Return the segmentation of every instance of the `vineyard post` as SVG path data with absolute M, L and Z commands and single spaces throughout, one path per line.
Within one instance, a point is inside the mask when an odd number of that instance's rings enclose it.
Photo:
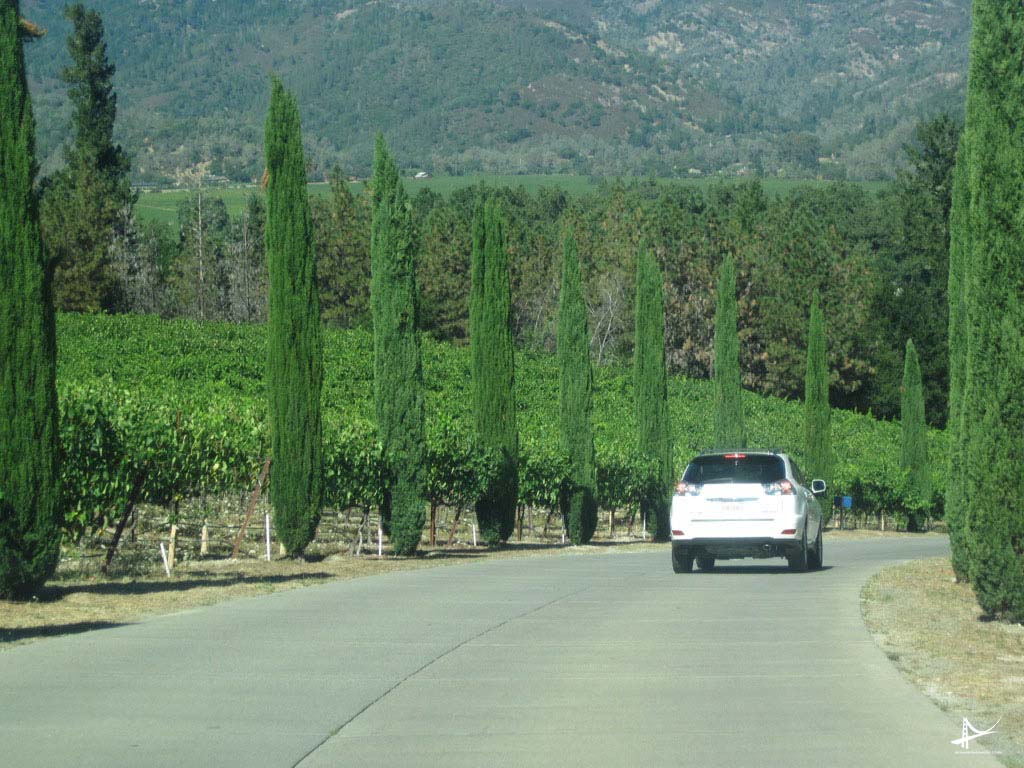
M 173 570 L 175 566 L 176 544 L 178 526 L 176 524 L 172 524 L 170 531 L 170 539 L 168 549 L 168 558 L 170 570 Z
M 247 511 L 241 527 L 236 537 L 233 548 L 232 558 L 237 559 L 241 543 L 244 537 L 247 526 L 250 520 L 263 489 L 271 464 L 271 459 L 267 458 L 264 463 L 253 491 Z
M 382 559 L 383 553 L 383 531 L 382 522 L 379 521 L 378 526 L 378 557 Z
M 164 543 L 161 539 L 160 544 L 160 551 L 166 575 L 170 577 L 171 573 L 168 562 L 167 554 L 165 548 Z
M 265 517 L 265 534 L 266 556 L 267 562 L 271 561 L 271 551 L 270 528 L 270 516 L 268 513 Z
M 201 539 L 200 556 L 207 556 L 209 553 L 209 536 L 208 525 L 205 520 L 201 532 Z

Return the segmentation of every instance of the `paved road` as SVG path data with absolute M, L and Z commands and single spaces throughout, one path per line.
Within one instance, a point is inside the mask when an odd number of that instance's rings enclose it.
M 961 734 L 957 713 L 944 714 L 905 682 L 875 645 L 860 620 L 859 591 L 868 576 L 887 562 L 944 553 L 944 541 L 935 538 L 826 544 L 826 571 L 791 575 L 780 561 L 746 561 L 712 574 L 672 575 L 667 552 L 636 554 L 614 552 L 495 561 L 393 574 L 248 599 L 127 625 L 0 651 L 0 766 L 474 766 L 963 766 L 965 760 L 949 742 Z M 971 768 L 997 765 L 993 758 L 971 756 Z

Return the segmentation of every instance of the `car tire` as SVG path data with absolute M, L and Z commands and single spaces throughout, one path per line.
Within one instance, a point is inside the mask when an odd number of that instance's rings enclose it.
M 812 570 L 820 570 L 823 566 L 823 539 L 820 525 L 818 532 L 815 545 L 813 549 L 809 554 L 809 565 Z
M 804 533 L 799 548 L 786 554 L 789 568 L 792 572 L 807 572 L 809 565 L 809 561 L 808 548 L 805 528 Z
M 696 561 L 699 569 L 703 572 L 708 572 L 713 571 L 715 564 L 715 559 L 712 555 L 703 554 L 696 557 Z
M 691 573 L 693 569 L 694 557 L 693 553 L 684 546 L 672 546 L 672 565 L 674 573 Z

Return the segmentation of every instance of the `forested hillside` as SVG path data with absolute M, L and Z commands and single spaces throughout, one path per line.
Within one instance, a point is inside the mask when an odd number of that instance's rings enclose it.
M 367 174 L 373 134 L 382 129 L 405 168 L 457 174 L 472 172 L 554 172 L 679 175 L 757 171 L 772 175 L 872 178 L 890 177 L 915 122 L 943 110 L 962 112 L 969 21 L 967 0 L 882 2 L 696 2 L 689 0 L 572 3 L 556 0 L 496 4 L 465 0 L 422 0 L 410 3 L 309 0 L 222 0 L 218 2 L 95 0 L 104 21 L 119 99 L 119 136 L 132 157 L 136 180 L 167 181 L 179 171 L 210 160 L 209 173 L 234 179 L 258 179 L 268 72 L 277 71 L 298 97 L 313 176 L 321 176 L 337 162 L 349 173 Z M 44 169 L 57 166 L 69 116 L 60 71 L 67 63 L 62 0 L 28 0 L 22 12 L 50 33 L 27 49 Z

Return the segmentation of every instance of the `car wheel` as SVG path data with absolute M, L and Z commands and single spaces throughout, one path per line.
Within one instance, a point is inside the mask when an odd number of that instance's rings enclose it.
M 820 525 L 818 532 L 815 545 L 813 549 L 809 554 L 809 562 L 810 568 L 817 570 L 821 569 L 823 565 L 823 539 Z
M 715 561 L 715 557 L 705 554 L 697 556 L 696 561 L 700 570 L 704 572 L 709 572 L 714 569 Z
M 693 553 L 683 546 L 672 546 L 672 565 L 674 573 L 688 573 L 692 572 L 694 560 Z
M 787 554 L 788 565 L 791 571 L 798 572 L 804 572 L 808 570 L 809 563 L 808 548 L 806 536 L 806 527 L 804 532 L 799 548 Z

